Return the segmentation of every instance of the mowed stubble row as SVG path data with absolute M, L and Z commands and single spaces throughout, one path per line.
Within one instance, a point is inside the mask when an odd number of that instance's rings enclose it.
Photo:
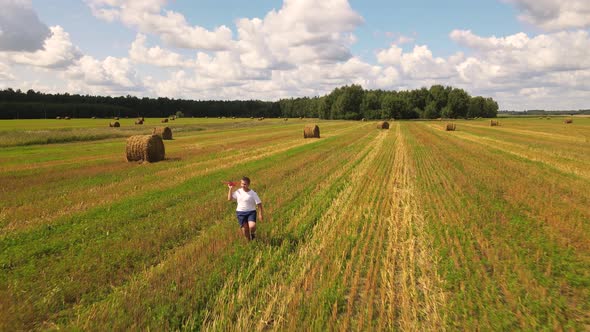
M 590 163 L 590 119 L 578 119 L 567 125 L 556 119 L 501 119 L 499 127 L 490 127 L 488 121 L 456 121 L 457 132 L 444 132 L 444 122 L 393 122 L 389 130 L 378 130 L 372 122 L 319 121 L 322 139 L 302 139 L 302 123 L 265 120 L 248 127 L 248 121 L 183 119 L 186 125 L 202 125 L 204 130 L 187 130 L 166 143 L 167 160 L 149 165 L 124 162 L 124 139 L 116 138 L 60 144 L 16 146 L 0 149 L 0 329 L 80 328 L 85 329 L 278 329 L 427 330 L 438 329 L 584 329 L 590 325 L 590 202 L 588 167 Z M 223 180 L 234 179 L 249 174 L 266 207 L 266 220 L 259 225 L 258 240 L 247 245 L 239 235 L 231 203 L 224 200 Z

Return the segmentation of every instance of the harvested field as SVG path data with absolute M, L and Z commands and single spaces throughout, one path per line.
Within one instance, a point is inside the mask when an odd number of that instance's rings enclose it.
M 322 126 L 322 140 L 301 140 L 301 121 L 276 119 L 178 119 L 170 126 L 176 139 L 166 142 L 166 161 L 155 163 L 126 163 L 122 157 L 128 136 L 149 134 L 152 128 L 132 125 L 136 119 L 121 119 L 122 127 L 115 131 L 92 119 L 0 121 L 0 289 L 0 330 L 323 330 L 387 331 L 396 330 L 586 330 L 590 324 L 590 200 L 590 118 L 576 118 L 574 126 L 543 119 L 502 119 L 502 128 L 492 128 L 488 119 L 453 122 L 462 128 L 450 135 L 439 121 L 395 121 L 388 130 L 375 130 L 375 122 L 310 120 Z M 265 219 L 258 222 L 257 240 L 247 244 L 237 229 L 234 203 L 226 202 L 227 188 L 221 182 L 248 174 L 265 207 Z M 71 135 L 76 138 L 82 131 L 93 133 L 87 140 L 25 144 L 11 136 Z

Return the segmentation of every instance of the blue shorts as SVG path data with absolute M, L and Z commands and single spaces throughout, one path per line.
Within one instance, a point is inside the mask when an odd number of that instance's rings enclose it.
M 256 210 L 251 210 L 253 211 L 236 211 L 236 213 L 239 225 L 242 227 L 248 222 L 256 222 L 256 214 L 257 216 Z

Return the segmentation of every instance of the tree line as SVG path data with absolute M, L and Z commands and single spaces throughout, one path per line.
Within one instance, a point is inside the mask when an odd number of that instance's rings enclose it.
M 48 94 L 31 90 L 25 91 L 9 89 L 0 90 L 0 119 L 69 117 L 76 118 L 103 117 L 165 117 L 178 114 L 189 117 L 231 117 L 316 117 L 324 119 L 346 119 L 350 120 L 371 119 L 412 119 L 496 117 L 498 112 L 498 103 L 492 99 L 479 96 L 473 97 L 462 89 L 439 85 L 407 91 L 365 90 L 359 85 L 351 85 L 337 88 L 325 96 L 282 99 L 278 101 L 242 100 L 192 100 L 127 96 L 114 97 L 71 94 Z

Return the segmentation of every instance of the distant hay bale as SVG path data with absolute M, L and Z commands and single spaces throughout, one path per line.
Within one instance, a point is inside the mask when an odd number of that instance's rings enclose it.
M 254 119 L 254 117 L 250 117 L 250 119 Z
M 494 120 L 490 120 L 490 126 L 498 126 L 500 125 L 499 122 L 500 121 Z
M 234 116 L 232 116 L 232 119 L 236 119 L 236 117 Z
M 143 125 L 143 122 L 145 121 L 141 120 L 136 120 L 135 123 L 135 125 Z
M 168 127 L 156 127 L 155 129 L 154 127 L 152 134 L 155 135 L 159 135 L 164 140 L 172 140 L 172 132 L 170 128 Z
M 67 116 L 63 118 L 66 120 L 70 120 L 70 118 L 71 117 Z
M 120 127 L 120 123 L 117 121 L 113 122 L 111 122 L 109 123 L 109 127 Z
M 309 124 L 304 127 L 304 138 L 320 138 L 320 130 L 318 126 L 314 124 Z
M 96 117 L 94 116 L 92 117 L 90 118 L 92 119 L 96 119 Z
M 456 125 L 453 123 L 447 123 L 445 129 L 447 131 L 455 131 L 456 129 Z
M 284 121 L 288 121 L 288 118 L 284 118 Z
M 565 119 L 564 122 L 565 124 L 569 124 L 573 123 L 573 119 Z
M 264 117 L 260 117 L 259 116 L 258 121 L 260 121 L 264 120 Z
M 300 120 L 304 119 L 302 118 L 304 117 L 299 117 Z
M 362 118 L 361 121 L 364 122 L 366 121 L 366 118 Z
M 162 139 L 159 135 L 135 135 L 137 136 L 132 136 L 127 139 L 126 150 L 126 155 L 127 161 L 140 161 L 155 162 L 164 160 L 165 156 L 165 148 Z
M 389 129 L 389 122 L 385 121 L 381 121 L 383 122 L 379 122 L 377 128 L 380 129 Z
M 166 118 L 167 119 L 163 119 L 162 118 L 161 123 L 168 123 L 168 119 Z
M 59 116 L 56 117 L 57 120 L 61 120 L 61 117 Z
M 114 120 L 119 120 L 119 117 L 114 117 Z

